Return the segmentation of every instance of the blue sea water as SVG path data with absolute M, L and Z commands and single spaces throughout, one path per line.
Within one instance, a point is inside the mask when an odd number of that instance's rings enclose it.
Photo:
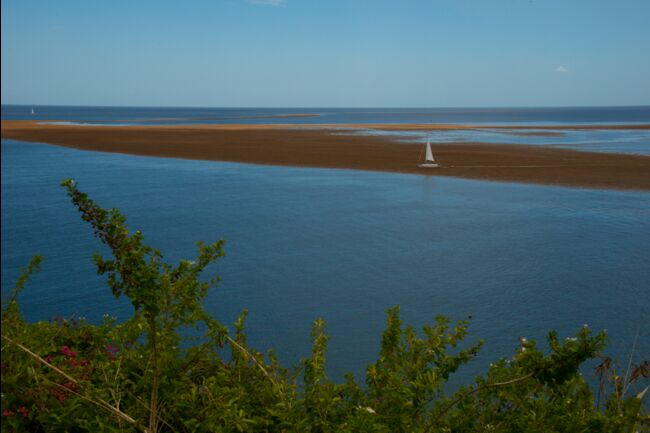
M 520 124 L 535 125 L 609 123 L 622 123 L 626 124 L 643 123 L 650 123 L 650 106 L 612 107 L 489 108 L 275 108 L 203 108 L 151 107 L 107 107 L 2 105 L 2 119 L 31 119 L 49 121 L 68 121 L 103 124 L 168 124 L 191 123 L 345 123 L 443 123 L 466 124 Z M 295 114 L 307 113 L 316 115 L 312 117 L 272 117 Z M 34 108 L 34 116 L 30 113 Z
M 541 340 L 551 328 L 569 337 L 585 323 L 595 330 L 607 329 L 612 342 L 607 352 L 626 363 L 637 334 L 635 360 L 650 356 L 650 193 L 538 186 L 344 170 L 291 168 L 142 157 L 75 150 L 2 139 L 2 289 L 4 295 L 34 253 L 45 255 L 42 272 L 35 276 L 19 299 L 26 318 L 33 321 L 76 314 L 97 322 L 105 313 L 125 318 L 131 309 L 126 299 L 115 301 L 89 258 L 94 250 L 104 251 L 58 185 L 63 178 L 75 178 L 82 189 L 103 206 L 120 208 L 132 229 L 141 229 L 148 243 L 162 251 L 170 262 L 195 256 L 194 242 L 227 239 L 226 256 L 210 269 L 206 278 L 217 272 L 223 281 L 209 296 L 205 306 L 224 323 L 231 323 L 242 309 L 248 308 L 250 343 L 258 349 L 276 348 L 286 364 L 308 355 L 310 323 L 317 317 L 324 317 L 331 335 L 329 370 L 336 377 L 349 370 L 359 376 L 376 355 L 387 308 L 400 304 L 404 321 L 417 327 L 430 322 L 440 313 L 459 320 L 472 316 L 468 341 L 486 340 L 482 355 L 461 373 L 468 380 L 496 358 L 513 354 L 520 336 Z

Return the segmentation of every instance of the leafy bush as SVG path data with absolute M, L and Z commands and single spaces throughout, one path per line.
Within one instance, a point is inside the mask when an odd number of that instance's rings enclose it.
M 35 256 L 2 306 L 2 431 L 183 432 L 461 432 L 465 431 L 524 432 L 619 432 L 649 431 L 650 420 L 642 405 L 647 388 L 637 395 L 628 395 L 631 385 L 648 378 L 648 362 L 630 369 L 628 374 L 620 376 L 607 357 L 596 370 L 601 379 L 598 402 L 578 371 L 581 365 L 604 350 L 606 337 L 603 331 L 595 335 L 585 326 L 574 337 L 561 340 L 554 331 L 548 335 L 549 354 L 539 350 L 534 342 L 522 339 L 521 346 L 511 359 L 495 361 L 484 376 L 450 396 L 441 391 L 450 376 L 479 352 L 481 343 L 462 349 L 458 346 L 466 335 L 469 323 L 462 321 L 453 326 L 442 316 L 419 333 L 401 323 L 397 306 L 389 310 L 377 361 L 367 367 L 365 384 L 357 383 L 350 374 L 343 383 L 334 383 L 327 377 L 325 368 L 328 339 L 322 319 L 312 325 L 312 354 L 293 370 L 281 367 L 272 352 L 265 355 L 248 346 L 244 327 L 246 311 L 235 321 L 233 334 L 203 309 L 202 300 L 217 280 L 201 281 L 200 275 L 207 265 L 222 256 L 223 240 L 209 245 L 199 243 L 197 259 L 183 260 L 174 266 L 164 262 L 161 252 L 145 245 L 140 231 L 130 234 L 119 211 L 102 209 L 78 189 L 72 179 L 62 183 L 83 218 L 112 253 L 110 260 L 94 255 L 98 273 L 107 275 L 107 283 L 116 297 L 127 296 L 133 305 L 133 316 L 120 324 L 107 316 L 99 326 L 80 320 L 56 318 L 49 322 L 27 323 L 21 317 L 17 297 L 33 272 L 37 271 L 42 258 Z M 191 339 L 187 327 L 196 329 Z

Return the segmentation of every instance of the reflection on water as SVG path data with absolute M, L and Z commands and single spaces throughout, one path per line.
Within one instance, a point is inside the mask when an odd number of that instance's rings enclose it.
M 585 323 L 596 329 L 608 328 L 612 340 L 611 355 L 626 358 L 639 325 L 650 319 L 650 194 L 523 185 L 344 170 L 306 169 L 153 158 L 89 152 L 2 140 L 2 288 L 6 291 L 35 252 L 45 255 L 43 269 L 20 297 L 23 310 L 29 320 L 47 319 L 57 315 L 83 315 L 96 322 L 105 312 L 125 318 L 131 307 L 125 299 L 114 301 L 102 279 L 97 276 L 90 257 L 93 250 L 103 250 L 57 184 L 64 178 L 75 177 L 81 188 L 104 206 L 121 208 L 131 228 L 142 230 L 149 244 L 161 249 L 171 261 L 195 256 L 194 241 L 226 238 L 226 257 L 208 271 L 220 274 L 224 282 L 208 296 L 207 308 L 227 324 L 244 308 L 249 308 L 250 343 L 261 349 L 276 347 L 286 363 L 308 354 L 309 328 L 314 317 L 325 317 L 331 337 L 329 370 L 336 375 L 351 370 L 358 374 L 375 357 L 387 307 L 401 305 L 404 321 L 419 327 L 441 313 L 457 319 L 473 316 L 469 340 L 486 339 L 482 358 L 464 370 L 467 378 L 480 372 L 491 359 L 512 353 L 520 336 L 541 339 L 553 327 L 566 337 Z M 642 328 L 636 353 L 650 354 L 649 328 Z

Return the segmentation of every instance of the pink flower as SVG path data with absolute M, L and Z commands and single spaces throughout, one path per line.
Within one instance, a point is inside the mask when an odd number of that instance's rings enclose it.
M 25 418 L 27 418 L 29 414 L 29 410 L 23 406 L 22 406 L 16 411 L 19 413 Z
M 9 410 L 6 410 L 2 412 L 2 416 L 5 417 L 10 417 L 14 416 L 15 413 L 13 411 Z
M 74 358 L 77 356 L 77 352 L 72 351 L 67 345 L 64 345 L 61 349 L 60 351 L 63 355 Z

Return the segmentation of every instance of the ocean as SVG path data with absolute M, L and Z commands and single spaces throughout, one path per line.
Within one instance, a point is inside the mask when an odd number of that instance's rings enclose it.
M 130 314 L 130 304 L 124 299 L 114 300 L 91 260 L 92 251 L 105 252 L 58 185 L 62 179 L 75 178 L 81 189 L 103 206 L 120 208 L 130 228 L 143 231 L 147 243 L 161 250 L 169 262 L 196 256 L 195 242 L 226 239 L 226 256 L 208 270 L 206 279 L 217 273 L 223 279 L 206 300 L 206 308 L 225 324 L 230 324 L 242 309 L 249 309 L 249 342 L 259 350 L 275 348 L 288 365 L 308 355 L 311 321 L 323 316 L 331 336 L 328 369 L 335 378 L 350 370 L 359 377 L 377 354 L 387 308 L 400 305 L 404 322 L 419 328 L 441 314 L 456 320 L 472 317 L 467 341 L 486 340 L 482 354 L 458 374 L 467 382 L 498 357 L 513 355 L 520 337 L 542 340 L 551 328 L 568 338 L 586 323 L 594 330 L 607 329 L 610 337 L 609 353 L 625 365 L 636 340 L 635 361 L 649 357 L 650 347 L 650 193 L 515 184 L 347 170 L 278 167 L 146 157 L 83 151 L 2 139 L 2 290 L 4 296 L 33 254 L 44 254 L 44 264 L 19 299 L 27 320 L 48 320 L 56 316 L 83 316 L 95 323 L 106 313 L 123 319 Z M 650 108 L 445 110 L 223 109 L 36 107 L 32 117 L 28 107 L 2 106 L 2 119 L 35 118 L 46 121 L 148 123 L 148 118 L 183 123 L 181 119 L 230 118 L 214 122 L 338 123 L 393 122 L 524 123 L 650 123 Z M 619 145 L 633 153 L 648 153 L 648 136 L 610 130 L 603 151 L 619 151 Z M 249 118 L 311 111 L 326 114 L 309 118 Z M 539 143 L 540 137 L 518 136 L 520 144 L 563 145 L 567 143 Z
M 189 108 L 167 107 L 102 107 L 2 105 L 2 119 L 66 120 L 89 123 L 176 124 L 195 123 L 352 123 L 444 123 L 467 124 L 514 124 L 521 123 L 533 125 L 608 123 L 650 123 L 650 106 L 614 107 L 476 108 L 312 108 L 308 107 L 296 108 Z M 309 117 L 282 117 L 295 114 L 309 114 L 314 115 Z M 30 113 L 34 108 L 34 116 Z

